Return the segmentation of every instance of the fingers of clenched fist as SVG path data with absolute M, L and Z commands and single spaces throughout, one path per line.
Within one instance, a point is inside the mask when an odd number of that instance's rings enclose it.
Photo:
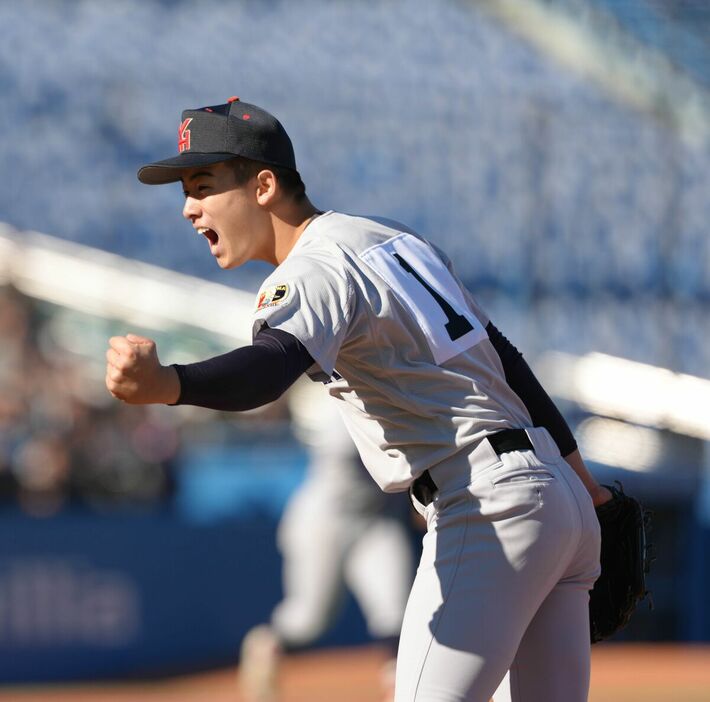
M 112 337 L 109 341 L 109 348 L 106 353 L 106 358 L 107 362 L 105 383 L 110 393 L 115 397 L 121 399 L 125 399 L 126 387 L 126 383 L 129 379 L 130 366 L 134 359 L 135 354 L 128 341 L 125 337 Z
M 114 397 L 129 402 L 141 402 L 141 391 L 147 389 L 151 375 L 159 365 L 155 350 L 155 344 L 152 340 L 132 334 L 125 336 L 114 336 L 109 341 L 109 348 L 106 353 L 107 364 L 105 381 L 108 390 Z
M 154 340 L 128 333 L 126 336 L 114 336 L 109 341 L 109 348 L 106 353 L 107 363 L 105 381 L 108 390 L 114 397 L 131 404 L 165 403 L 170 404 L 178 402 L 181 390 L 179 377 L 174 368 L 161 365 Z

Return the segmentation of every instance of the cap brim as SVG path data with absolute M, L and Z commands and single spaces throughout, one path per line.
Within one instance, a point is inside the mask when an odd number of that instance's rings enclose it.
M 140 182 L 151 185 L 165 184 L 180 181 L 182 172 L 184 169 L 210 165 L 236 158 L 235 153 L 206 153 L 182 152 L 179 156 L 146 165 L 139 169 L 137 176 Z

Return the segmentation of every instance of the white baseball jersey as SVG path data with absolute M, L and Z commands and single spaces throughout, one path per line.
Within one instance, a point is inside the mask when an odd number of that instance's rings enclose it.
M 354 216 L 328 211 L 309 224 L 286 259 L 268 277 L 259 291 L 253 329 L 255 335 L 265 325 L 286 331 L 300 340 L 315 361 L 308 375 L 329 382 L 329 393 L 342 401 L 343 418 L 369 472 L 385 492 L 405 490 L 419 473 L 478 443 L 485 435 L 507 428 L 531 426 L 531 419 L 523 403 L 506 382 L 502 364 L 485 331 L 488 318 L 457 277 L 443 253 L 406 227 L 390 221 Z

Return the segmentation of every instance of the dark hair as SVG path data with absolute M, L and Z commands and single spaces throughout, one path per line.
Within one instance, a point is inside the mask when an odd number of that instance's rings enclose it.
M 286 195 L 291 197 L 298 203 L 306 198 L 306 187 L 297 171 L 287 168 L 268 164 L 241 157 L 237 157 L 227 161 L 233 171 L 236 185 L 244 185 L 261 171 L 265 169 L 273 172 L 280 186 Z

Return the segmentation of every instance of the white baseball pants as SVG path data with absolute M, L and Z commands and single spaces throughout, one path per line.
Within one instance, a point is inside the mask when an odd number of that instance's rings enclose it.
M 599 573 L 600 530 L 590 496 L 544 428 L 526 430 L 535 450 L 496 454 L 486 439 L 463 461 L 457 457 L 429 471 L 439 490 L 426 508 L 414 499 L 415 507 L 428 520 L 422 555 L 405 613 L 397 663 L 395 702 L 488 702 L 495 692 L 495 702 L 586 702 L 588 693 L 590 666 L 588 593 Z

